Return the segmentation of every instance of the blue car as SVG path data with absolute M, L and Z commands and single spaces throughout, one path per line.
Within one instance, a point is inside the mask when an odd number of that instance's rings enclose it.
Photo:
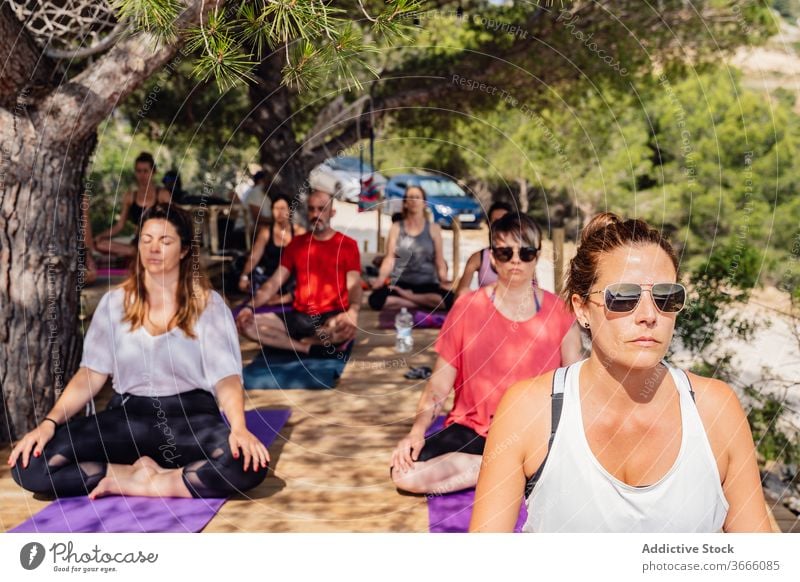
M 479 228 L 484 220 L 484 212 L 479 202 L 466 193 L 458 184 L 448 178 L 434 175 L 400 174 L 390 178 L 384 189 L 384 197 L 383 212 L 391 215 L 402 211 L 402 197 L 407 187 L 412 185 L 421 187 L 426 194 L 428 207 L 432 214 L 434 222 L 445 228 L 452 228 L 453 221 L 457 218 L 462 228 Z

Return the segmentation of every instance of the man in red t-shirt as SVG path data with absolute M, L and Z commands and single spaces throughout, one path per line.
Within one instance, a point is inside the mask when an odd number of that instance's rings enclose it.
M 332 347 L 355 338 L 362 293 L 360 255 L 356 241 L 331 228 L 331 220 L 335 213 L 332 194 L 316 189 L 308 197 L 308 216 L 311 232 L 295 237 L 283 252 L 280 266 L 269 280 L 260 287 L 251 304 L 240 312 L 237 318 L 237 324 L 242 335 L 268 346 L 308 353 L 313 345 L 324 345 L 333 351 Z M 296 280 L 295 298 L 292 311 L 283 315 L 254 313 L 255 309 L 264 304 L 293 274 Z

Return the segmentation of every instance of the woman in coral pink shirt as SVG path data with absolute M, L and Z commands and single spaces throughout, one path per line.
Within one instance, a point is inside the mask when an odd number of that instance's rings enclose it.
M 541 231 L 534 221 L 525 215 L 509 214 L 492 225 L 492 262 L 498 274 L 497 283 L 460 297 L 450 311 L 435 347 L 439 355 L 432 375 L 419 401 L 414 423 L 408 435 L 399 442 L 392 456 L 392 479 L 399 489 L 415 493 L 445 493 L 475 486 L 486 439 L 494 412 L 507 386 L 518 380 L 534 376 L 578 360 L 580 356 L 580 335 L 573 316 L 562 301 L 554 295 L 539 288 L 533 282 L 537 258 L 541 245 Z M 426 438 L 426 433 L 441 411 L 449 395 L 454 390 L 454 406 L 447 416 L 444 429 Z

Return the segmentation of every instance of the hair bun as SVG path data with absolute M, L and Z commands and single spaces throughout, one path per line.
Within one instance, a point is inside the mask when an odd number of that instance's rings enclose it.
M 610 212 L 602 212 L 593 217 L 583 228 L 581 234 L 581 244 L 585 243 L 590 238 L 597 232 L 612 225 L 620 224 L 622 221 L 620 217 L 614 213 Z

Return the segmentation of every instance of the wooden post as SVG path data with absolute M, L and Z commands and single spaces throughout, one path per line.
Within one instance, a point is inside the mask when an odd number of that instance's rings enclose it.
M 565 230 L 562 226 L 552 229 L 554 276 L 554 290 L 556 295 L 560 294 L 563 286 L 564 270 L 564 250 Z
M 368 251 L 368 240 L 365 239 L 363 242 L 363 252 L 365 255 Z
M 453 274 L 451 280 L 456 281 L 460 274 L 460 238 L 461 230 L 460 223 L 457 217 L 455 217 L 452 222 L 453 238 Z
M 378 202 L 374 208 L 376 212 L 377 216 L 377 224 L 376 245 L 376 249 L 379 254 L 383 252 L 383 243 L 381 227 L 382 217 L 382 206 L 380 198 Z

